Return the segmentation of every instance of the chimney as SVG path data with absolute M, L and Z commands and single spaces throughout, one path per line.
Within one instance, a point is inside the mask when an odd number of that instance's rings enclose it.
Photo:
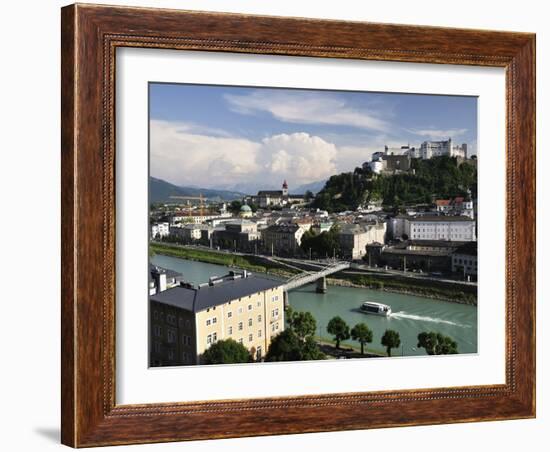
M 152 271 L 154 280 L 155 280 L 156 288 L 157 293 L 167 290 L 167 286 L 166 273 L 162 270 L 156 267 L 153 273 Z

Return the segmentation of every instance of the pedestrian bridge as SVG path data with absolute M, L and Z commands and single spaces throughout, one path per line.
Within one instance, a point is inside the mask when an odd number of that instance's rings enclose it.
M 318 281 L 317 292 L 326 292 L 326 276 L 350 268 L 351 263 L 341 261 L 332 264 L 319 271 L 311 272 L 306 271 L 295 276 L 289 279 L 284 286 L 284 290 L 287 291 Z

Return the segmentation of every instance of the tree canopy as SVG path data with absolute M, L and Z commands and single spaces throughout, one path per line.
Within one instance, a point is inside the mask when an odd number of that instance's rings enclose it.
M 438 332 L 423 332 L 418 335 L 418 348 L 425 348 L 427 355 L 433 355 L 458 354 L 458 345 L 453 339 Z
M 401 346 L 400 336 L 398 332 L 394 330 L 389 329 L 385 331 L 385 332 L 381 339 L 381 344 L 386 347 L 387 355 L 391 358 L 391 351 L 393 348 L 397 348 Z
M 266 355 L 265 360 L 269 362 L 282 361 L 293 361 L 316 360 L 324 359 L 325 355 L 319 349 L 312 336 L 308 336 L 302 341 L 293 330 L 289 328 L 280 333 L 273 338 Z
M 349 327 L 343 319 L 338 316 L 334 316 L 329 322 L 327 326 L 327 332 L 333 336 L 336 343 L 336 348 L 338 349 L 342 340 L 350 339 L 350 331 Z
M 477 197 L 477 169 L 475 165 L 466 162 L 460 163 L 456 157 L 441 156 L 428 159 L 411 159 L 411 167 L 414 172 L 388 175 L 379 175 L 374 173 L 368 168 L 356 168 L 353 172 L 343 173 L 331 176 L 321 191 L 316 195 L 313 205 L 319 208 L 330 212 L 352 210 L 368 202 L 379 201 L 388 208 L 398 209 L 406 204 L 421 203 L 432 203 L 433 197 L 440 198 L 448 198 L 458 196 L 467 196 L 469 190 L 473 197 Z
M 300 247 L 308 256 L 311 249 L 312 256 L 323 258 L 333 256 L 333 254 L 339 254 L 340 250 L 340 244 L 338 235 L 339 233 L 339 227 L 334 224 L 329 231 L 325 231 L 318 234 L 310 229 L 305 232 L 302 237 Z
M 359 323 L 354 326 L 351 330 L 351 335 L 352 339 L 358 341 L 361 346 L 361 354 L 364 355 L 364 343 L 371 343 L 373 339 L 373 333 L 371 329 L 364 323 Z
M 244 363 L 249 362 L 253 359 L 246 347 L 232 339 L 227 339 L 223 340 L 220 340 L 211 345 L 202 355 L 202 359 L 205 364 L 223 364 Z
M 316 331 L 316 321 L 312 314 L 308 312 L 304 312 L 294 311 L 289 307 L 286 313 L 286 320 L 288 328 L 274 337 L 269 347 L 265 360 L 268 361 L 293 361 L 316 360 L 324 359 L 325 355 L 322 353 L 314 339 L 314 335 Z
M 287 323 L 290 329 L 294 331 L 300 340 L 305 340 L 309 336 L 313 336 L 316 331 L 316 320 L 310 312 L 302 312 L 294 311 L 289 307 L 286 315 Z

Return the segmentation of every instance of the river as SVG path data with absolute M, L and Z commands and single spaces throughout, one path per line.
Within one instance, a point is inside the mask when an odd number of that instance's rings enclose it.
M 317 321 L 318 332 L 317 336 L 330 341 L 330 336 L 326 331 L 326 325 L 331 318 L 338 315 L 346 321 L 350 327 L 361 322 L 365 323 L 373 330 L 373 343 L 367 345 L 367 349 L 377 352 L 383 352 L 383 347 L 379 344 L 385 329 L 395 329 L 400 335 L 402 347 L 393 351 L 393 355 L 425 355 L 425 350 L 416 348 L 418 332 L 427 331 L 435 331 L 452 337 L 458 344 L 459 353 L 477 353 L 477 308 L 473 306 L 431 299 L 418 296 L 399 294 L 369 289 L 329 286 L 326 294 L 316 294 L 315 285 L 311 284 L 289 292 L 289 304 L 295 311 L 310 311 Z M 153 264 L 182 273 L 185 280 L 195 284 L 207 282 L 210 276 L 226 274 L 230 269 L 224 266 L 193 261 L 156 254 L 150 259 Z M 363 314 L 358 308 L 363 301 L 374 301 L 390 305 L 394 313 L 389 318 Z M 359 345 L 352 340 L 343 342 L 355 346 Z

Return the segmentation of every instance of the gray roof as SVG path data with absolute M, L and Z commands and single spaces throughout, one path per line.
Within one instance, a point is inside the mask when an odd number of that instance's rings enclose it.
M 181 286 L 174 287 L 151 296 L 149 300 L 166 304 L 196 313 L 209 308 L 223 304 L 236 299 L 283 285 L 283 281 L 273 279 L 248 273 L 248 276 L 235 279 L 230 275 L 220 278 L 222 281 L 212 285 L 203 285 L 197 288 L 192 288 Z
M 278 224 L 275 224 L 271 225 L 266 229 L 268 232 L 281 233 L 289 233 L 293 234 L 297 232 L 300 227 L 296 224 L 292 223 L 282 223 Z

